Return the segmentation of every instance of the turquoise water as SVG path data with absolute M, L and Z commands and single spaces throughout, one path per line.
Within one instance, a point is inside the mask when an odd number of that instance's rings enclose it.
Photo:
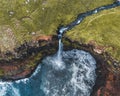
M 34 73 L 33 73 L 31 77 L 19 80 L 12 82 L 6 82 L 0 81 L 0 96 L 90 96 L 90 94 L 92 91 L 92 87 L 94 86 L 96 78 L 95 70 L 96 68 L 96 62 L 94 58 L 87 52 L 80 50 L 75 49 L 70 51 L 63 51 L 62 53 L 62 45 L 61 40 L 63 33 L 71 29 L 75 26 L 81 23 L 84 18 L 90 15 L 95 14 L 101 11 L 106 9 L 110 9 L 115 7 L 120 6 L 120 2 L 119 1 L 117 2 L 113 2 L 115 3 L 109 5 L 103 6 L 79 15 L 78 16 L 75 21 L 71 22 L 71 23 L 64 27 L 60 27 L 58 30 L 59 44 L 59 48 L 58 53 L 52 56 L 49 56 L 43 59 L 43 60 L 38 66 Z
M 62 62 L 59 62 L 57 59 L 57 54 L 44 58 L 37 68 L 35 72 L 33 73 L 31 77 L 19 80 L 12 82 L 0 82 L 0 96 L 89 96 L 91 92 L 96 79 L 95 68 L 96 70 L 96 63 L 94 58 L 88 53 L 84 51 L 75 49 L 74 50 L 68 51 L 63 51 L 62 54 Z M 64 68 L 60 68 L 62 67 L 57 65 L 59 63 L 60 63 L 64 64 Z

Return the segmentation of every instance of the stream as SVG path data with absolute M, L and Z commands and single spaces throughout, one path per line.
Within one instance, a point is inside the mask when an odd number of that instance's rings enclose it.
M 38 66 L 33 74 L 28 78 L 26 78 L 18 80 L 11 82 L 0 81 L 0 96 L 90 96 L 90 95 L 92 91 L 92 87 L 94 86 L 96 78 L 97 77 L 95 72 L 96 68 L 96 63 L 95 59 L 91 56 L 91 54 L 82 50 L 75 49 L 67 51 L 63 51 L 62 37 L 63 33 L 71 29 L 75 26 L 81 23 L 81 22 L 84 18 L 88 16 L 99 12 L 103 10 L 112 8 L 116 7 L 120 5 L 120 2 L 114 2 L 114 3 L 109 5 L 103 6 L 79 15 L 78 16 L 75 21 L 71 22 L 71 23 L 64 27 L 60 27 L 58 31 L 59 45 L 58 51 L 56 54 L 49 56 L 45 57 Z
M 112 4 L 107 5 L 99 7 L 93 10 L 89 11 L 88 11 L 84 13 L 79 14 L 75 20 L 69 24 L 65 26 L 60 26 L 58 29 L 58 37 L 61 38 L 64 32 L 65 33 L 67 31 L 71 30 L 73 28 L 77 25 L 81 23 L 85 18 L 91 15 L 96 14 L 101 11 L 106 10 L 120 6 L 120 1 L 117 1 Z

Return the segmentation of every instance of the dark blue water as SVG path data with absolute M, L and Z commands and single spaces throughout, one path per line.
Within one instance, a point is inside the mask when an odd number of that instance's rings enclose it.
M 87 52 L 75 49 L 74 50 L 68 51 L 64 51 L 62 54 L 62 62 L 58 60 L 57 59 L 57 54 L 53 55 L 54 56 L 49 56 L 43 59 L 43 60 L 34 73 L 30 78 L 19 80 L 12 82 L 0 82 L 0 96 L 89 96 L 92 90 L 93 85 L 95 84 L 96 76 L 95 71 L 96 67 L 96 63 L 93 57 Z M 60 63 L 62 63 L 65 67 L 63 68 L 58 65 Z
M 106 10 L 117 7 L 118 6 L 120 6 L 120 1 L 117 1 L 112 4 L 107 5 L 100 7 L 97 8 L 93 10 L 89 11 L 88 11 L 84 13 L 79 14 L 75 20 L 69 24 L 65 26 L 62 26 L 58 28 L 58 37 L 61 38 L 63 34 L 64 33 L 69 30 L 70 30 L 76 26 L 77 25 L 81 23 L 86 17 L 97 13 L 103 10 Z M 97 1 L 96 0 L 96 2 L 97 2 Z
M 88 53 L 84 51 L 74 49 L 74 50 L 63 52 L 61 52 L 61 41 L 59 38 L 59 48 L 58 53 L 52 56 L 49 56 L 43 59 L 43 60 L 39 65 L 36 70 L 32 75 L 31 77 L 20 80 L 19 80 L 12 82 L 6 82 L 0 81 L 0 96 L 89 96 L 92 91 L 92 88 L 94 85 L 96 77 L 95 71 L 96 67 L 96 63 L 93 57 Z M 74 21 L 64 27 L 60 27 L 58 31 L 58 37 L 61 38 L 64 32 L 65 32 L 71 29 L 75 26 L 81 23 L 84 18 L 90 15 L 95 14 L 101 11 L 106 9 L 110 9 L 115 7 L 120 6 L 120 2 L 116 2 L 114 3 L 109 5 L 103 6 L 79 15 L 78 16 Z

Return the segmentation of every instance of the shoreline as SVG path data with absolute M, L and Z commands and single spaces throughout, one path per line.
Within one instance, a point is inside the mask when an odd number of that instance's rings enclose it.
M 27 54 L 25 58 L 24 54 L 23 57 L 19 59 L 13 58 L 12 60 L 8 61 L 4 60 L 0 61 L 0 66 L 6 66 L 10 67 L 13 66 L 13 70 L 14 69 L 16 70 L 16 68 L 15 68 L 14 67 L 19 65 L 20 68 L 21 66 L 21 68 L 29 63 L 29 61 L 33 61 L 31 62 L 36 64 L 33 66 L 31 67 L 33 68 L 27 68 L 29 69 L 29 73 L 28 71 L 26 76 L 26 74 L 23 74 L 20 72 L 13 75 L 7 77 L 9 78 L 3 77 L 3 80 L 8 81 L 18 80 L 26 77 L 29 77 L 34 71 L 43 58 L 49 55 L 55 54 L 56 53 L 58 48 L 57 46 L 55 48 L 55 45 L 58 45 L 58 43 L 57 36 L 53 36 L 53 41 L 48 42 L 46 41 L 45 40 L 46 44 L 45 46 L 32 47 L 32 51 L 31 48 L 27 50 L 26 51 L 28 55 Z M 98 54 L 95 52 L 94 51 L 94 46 L 92 45 L 80 44 L 80 43 L 76 41 L 72 41 L 68 38 L 64 37 L 63 39 L 64 49 L 62 50 L 70 50 L 74 49 L 83 50 L 89 52 L 95 59 L 96 61 L 98 57 L 99 58 L 102 58 L 101 61 L 105 61 L 105 60 L 102 54 Z M 42 54 L 42 57 L 41 55 L 39 56 L 35 56 L 39 54 Z M 26 70 L 20 69 L 24 72 Z M 20 74 L 21 73 L 21 75 L 23 75 L 21 78 Z M 40 41 L 39 41 L 40 43 L 39 44 L 42 42 Z M 38 58 L 35 60 L 33 59 Z M 34 55 L 31 54 L 35 53 L 34 54 Z M 29 52 L 30 50 L 30 54 Z M 26 50 L 26 47 L 25 48 Z M 106 62 L 107 64 L 107 61 Z
M 19 47 L 15 49 L 17 54 L 13 54 L 16 56 L 14 57 L 12 53 L 6 53 L 6 57 L 8 54 L 9 58 L 9 59 L 0 60 L 0 69 L 1 67 L 2 71 L 0 71 L 0 77 L 2 81 L 12 81 L 19 80 L 24 78 L 28 78 L 33 74 L 41 60 L 45 57 L 52 54 L 56 53 L 58 48 L 58 43 L 57 36 L 53 36 L 52 40 L 40 40 L 33 42 L 26 42 Z M 119 67 L 118 70 L 118 74 L 115 73 L 114 70 L 117 72 L 115 69 L 118 67 L 114 66 L 114 64 L 118 62 L 114 60 L 113 60 L 110 55 L 105 52 L 103 52 L 100 54 L 96 53 L 94 49 L 95 45 L 89 44 L 80 44 L 79 42 L 70 40 L 69 38 L 65 37 L 63 37 L 62 41 L 63 39 L 64 49 L 62 50 L 69 50 L 74 49 L 83 50 L 89 52 L 95 59 L 97 63 L 97 67 L 96 71 L 97 77 L 96 82 L 93 88 L 93 93 L 92 91 L 91 96 L 100 96 L 100 94 L 104 95 L 108 94 L 108 95 L 112 94 L 115 96 L 117 96 L 117 90 L 119 90 L 119 88 L 115 87 L 115 86 L 117 83 L 119 87 Z M 116 3 L 120 3 L 120 1 L 116 1 Z M 115 3 L 114 1 L 113 5 Z M 115 89 L 114 90 L 114 91 L 111 90 Z M 73 25 L 72 27 L 74 27 Z M 63 31 L 65 31 L 64 29 Z M 119 95 L 119 92 L 118 93 Z
M 29 63 L 35 63 L 30 65 L 32 67 L 27 69 L 29 69 L 29 70 L 33 70 L 36 68 L 34 68 L 38 62 L 35 62 L 41 60 L 39 59 L 34 61 L 28 62 L 26 62 L 32 59 L 30 58 L 34 59 L 33 58 L 35 59 L 36 56 L 34 56 L 42 50 L 44 51 L 44 47 L 46 50 L 47 48 L 50 49 L 49 47 L 51 46 L 52 47 L 54 51 L 53 53 L 57 51 L 57 46 L 53 46 L 55 45 L 58 44 L 56 40 L 57 40 L 57 36 L 53 36 L 53 38 L 52 39 L 49 35 L 46 39 L 46 37 L 39 37 L 43 39 L 41 39 L 35 40 L 37 41 L 26 42 L 19 47 L 14 49 L 15 52 L 11 53 L 13 52 L 7 52 L 4 57 L 4 59 L 1 59 L 0 62 L 0 67 L 3 69 L 0 69 L 0 77 L 2 77 L 1 75 L 5 73 L 10 73 L 8 72 L 3 72 L 6 66 L 7 67 L 11 67 L 12 65 L 15 67 L 13 68 L 6 68 L 10 71 L 12 71 L 12 69 L 15 69 L 16 70 L 20 68 L 21 70 L 18 70 L 21 72 L 17 73 L 16 73 L 18 77 L 17 78 L 18 78 L 20 74 L 21 74 L 25 75 L 23 74 L 29 73 L 28 70 L 27 70 L 27 72 L 24 72 L 24 69 L 26 69 L 26 67 L 21 68 L 21 66 L 24 66 L 24 64 Z M 69 24 L 67 26 L 63 27 L 61 27 L 59 26 L 57 31 L 58 33 L 58 37 L 63 35 L 64 33 L 65 32 L 71 29 L 75 26 L 81 23 L 82 20 L 86 17 L 90 15 L 98 13 L 99 11 L 110 9 L 115 7 L 120 6 L 120 2 L 118 1 L 116 1 L 111 4 L 105 5 L 94 9 L 90 11 L 88 11 L 84 13 L 79 14 L 77 18 Z M 117 63 L 116 61 L 112 59 L 112 61 L 109 55 L 106 55 L 103 49 L 101 47 L 101 49 L 97 48 L 99 46 L 96 47 L 97 49 L 93 48 L 96 46 L 93 44 L 80 44 L 81 48 L 86 51 L 91 52 L 89 53 L 94 53 L 94 51 L 103 55 L 104 56 L 106 56 L 104 57 L 108 59 L 110 58 L 109 63 L 113 62 Z M 11 76 L 9 75 L 14 75 L 12 74 L 7 74 L 8 76 L 5 76 L 9 78 L 9 76 L 16 79 L 16 76 Z M 63 42 L 66 47 L 71 47 L 75 44 L 73 44 L 68 46 L 65 45 L 67 44 Z M 46 55 L 50 53 L 43 53 L 41 54 L 46 54 Z M 85 47 L 91 47 L 91 49 L 88 48 L 88 49 Z M 41 58 L 45 56 L 43 55 L 41 55 Z M 70 39 L 67 41 L 72 42 Z M 73 42 L 76 43 L 76 42 L 77 41 Z M 78 44 L 77 42 L 76 46 Z M 113 63 L 112 63 L 113 65 L 115 64 Z M 77 22 L 80 21 L 79 23 Z M 17 66 L 20 65 L 19 67 Z M 104 54 L 102 54 L 103 52 Z M 12 64 L 10 64 L 11 62 Z M 53 48 L 54 47 L 56 48 Z M 91 51 L 92 49 L 92 52 Z
M 95 84 L 93 88 L 93 93 L 92 91 L 91 96 L 98 96 L 100 95 L 96 95 L 94 94 L 99 94 L 99 93 L 103 94 L 107 91 L 105 89 L 105 92 L 102 91 L 101 93 L 102 88 L 106 88 L 106 86 L 109 76 L 109 74 L 112 74 L 112 76 L 115 76 L 115 74 L 109 71 L 110 67 L 103 55 L 106 55 L 103 53 L 104 54 L 99 54 L 93 51 L 95 50 L 93 50 L 94 46 L 92 45 L 80 44 L 80 43 L 76 41 L 72 41 L 68 38 L 64 37 L 63 40 L 64 45 L 64 49 L 62 50 L 70 50 L 74 49 L 83 50 L 88 52 L 94 57 L 96 61 L 96 65 L 97 67 L 96 72 L 97 76 Z M 35 65 L 33 69 L 32 67 L 31 70 L 29 70 L 27 74 L 21 74 L 17 75 L 17 74 L 12 77 L 12 76 L 8 78 L 2 78 L 1 80 L 4 82 L 9 82 L 18 80 L 26 78 L 29 78 L 35 71 L 38 65 L 44 57 L 48 56 L 49 55 L 55 54 L 57 51 L 57 47 L 58 46 L 54 47 L 57 43 L 58 44 L 57 36 L 53 36 L 53 41 L 54 39 L 53 43 L 52 41 L 49 43 L 47 42 L 48 45 L 43 46 L 42 50 L 41 48 L 36 48 L 38 49 L 36 54 L 39 54 L 41 51 L 42 55 L 38 60 L 37 60 Z M 25 61 L 33 60 L 27 57 L 27 60 Z M 22 67 L 23 66 L 24 66 L 26 65 L 23 65 L 27 63 L 23 63 Z M 33 57 L 36 58 L 35 54 Z M 113 81 L 110 81 L 111 83 L 111 85 Z M 118 78 L 119 76 L 120 75 L 116 76 Z M 20 65 L 19 63 L 16 65 Z M 25 62 L 24 58 L 23 61 Z M 28 56 L 31 57 L 31 56 L 32 55 Z M 0 65 L 1 67 L 1 63 Z M 114 78 L 112 79 L 114 80 Z M 99 92 L 97 91 L 101 91 Z M 34 50 L 33 51 L 34 53 Z

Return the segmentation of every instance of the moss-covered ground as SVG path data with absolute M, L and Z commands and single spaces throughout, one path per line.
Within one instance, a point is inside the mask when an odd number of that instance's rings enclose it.
M 68 0 L 0 0 L 0 42 L 1 43 L 0 47 L 1 51 L 12 50 L 14 47 L 18 46 L 24 42 L 24 41 L 28 41 L 32 39 L 33 38 L 33 34 L 39 35 L 42 34 L 51 35 L 56 34 L 56 30 L 59 25 L 60 24 L 65 25 L 63 24 L 67 24 L 70 22 L 80 13 L 85 12 L 89 10 L 93 9 L 100 6 L 113 3 L 114 0 L 70 0 L 72 1 Z M 10 43 L 11 41 L 12 43 L 12 44 Z
M 115 59 L 120 60 L 120 18 L 119 20 L 120 14 L 120 7 L 119 7 L 112 9 L 103 11 L 99 13 L 88 17 L 79 25 L 74 28 L 68 32 L 67 33 L 67 37 L 68 35 L 71 39 L 75 40 L 83 42 L 81 43 L 85 43 L 87 44 L 91 41 L 97 42 L 96 43 L 96 45 L 99 46 L 103 46 L 105 47 L 105 51 L 112 55 Z
M 5 52 L 8 50 L 11 51 L 17 46 L 24 43 L 25 41 L 29 41 L 35 36 L 37 36 L 41 34 L 50 35 L 55 35 L 56 33 L 57 28 L 60 24 L 63 25 L 69 24 L 71 22 L 76 18 L 79 13 L 85 12 L 101 6 L 104 5 L 110 4 L 114 2 L 114 0 L 70 0 L 72 1 L 66 0 L 0 0 L 0 51 Z M 72 39 L 86 44 L 90 42 L 91 41 L 95 41 L 97 45 L 104 46 L 105 46 L 105 51 L 106 51 L 111 54 L 114 58 L 120 61 L 120 32 L 120 18 L 119 20 L 120 14 L 120 7 L 118 7 L 113 9 L 107 10 L 101 12 L 88 17 L 79 25 L 74 28 L 66 33 L 65 35 Z

